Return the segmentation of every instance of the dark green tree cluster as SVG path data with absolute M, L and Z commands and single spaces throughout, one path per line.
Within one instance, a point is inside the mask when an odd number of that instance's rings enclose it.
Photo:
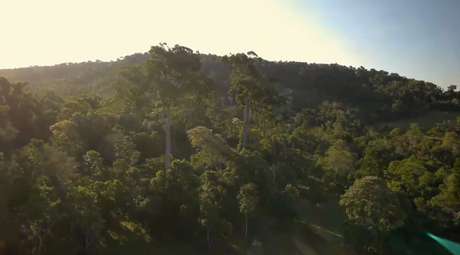
M 280 254 L 286 251 L 274 250 L 274 233 L 284 233 L 307 243 L 313 239 L 314 231 L 303 223 L 315 222 L 303 212 L 326 201 L 340 203 L 347 215 L 342 227 L 343 244 L 358 254 L 417 254 L 416 249 L 434 254 L 445 252 L 421 235 L 427 231 L 452 240 L 460 240 L 460 121 L 451 125 L 439 125 L 427 131 L 413 123 L 408 131 L 393 129 L 390 134 L 374 131 L 367 123 L 387 118 L 400 118 L 438 107 L 455 110 L 458 92 L 441 90 L 433 84 L 407 79 L 395 74 L 331 65 L 323 66 L 288 62 L 274 63 L 264 61 L 253 52 L 232 54 L 219 58 L 210 55 L 204 56 L 186 47 L 161 44 L 151 48 L 146 59 L 144 54 L 122 59 L 128 64 L 116 76 L 110 76 L 112 94 L 104 98 L 89 94 L 68 98 L 52 93 L 34 94 L 25 90 L 26 84 L 0 77 L 0 191 L 0 254 L 211 254 L 240 254 L 234 243 L 243 242 L 242 247 L 253 254 Z M 327 253 L 327 248 L 319 247 L 316 254 Z M 310 205 L 301 207 L 305 200 Z

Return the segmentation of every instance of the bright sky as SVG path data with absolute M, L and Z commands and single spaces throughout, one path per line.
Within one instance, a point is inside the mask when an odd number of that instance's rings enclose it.
M 162 41 L 172 45 L 177 43 L 205 53 L 226 54 L 253 50 L 260 56 L 269 60 L 289 60 L 324 63 L 334 63 L 380 69 L 398 73 L 405 76 L 428 80 L 444 87 L 459 83 L 460 74 L 460 0 L 454 0 L 242 0 L 225 1 L 221 0 L 126 0 L 0 0 L 0 34 L 0 69 L 36 65 L 50 65 L 65 62 L 78 62 L 90 60 L 114 60 L 119 57 L 137 52 L 143 52 Z

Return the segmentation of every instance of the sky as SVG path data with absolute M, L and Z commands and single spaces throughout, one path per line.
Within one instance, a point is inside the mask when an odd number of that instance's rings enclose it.
M 147 52 L 152 45 L 164 42 L 183 45 L 203 53 L 226 54 L 253 50 L 260 56 L 269 60 L 286 60 L 359 66 L 398 73 L 403 76 L 429 81 L 444 87 L 460 83 L 460 0 L 231 0 L 170 0 L 166 1 L 150 0 L 0 0 L 0 68 L 11 68 L 95 60 L 107 61 L 138 52 Z

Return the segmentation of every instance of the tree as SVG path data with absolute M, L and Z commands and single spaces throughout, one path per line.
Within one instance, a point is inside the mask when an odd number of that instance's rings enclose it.
M 344 207 L 350 223 L 370 229 L 373 239 L 372 245 L 376 249 L 377 253 L 384 253 L 381 244 L 381 239 L 382 235 L 393 229 L 402 225 L 406 215 L 401 206 L 397 196 L 388 188 L 383 180 L 374 176 L 367 176 L 358 180 L 341 196 L 340 205 Z
M 91 187 L 78 186 L 72 189 L 71 193 L 69 194 L 72 200 L 74 208 L 74 219 L 75 228 L 82 234 L 84 241 L 84 246 L 85 250 L 88 250 L 92 243 L 96 243 L 98 238 L 99 238 L 105 221 L 102 217 L 101 212 L 97 198 L 97 194 L 92 190 L 90 190 Z
M 241 187 L 237 197 L 239 201 L 240 207 L 240 211 L 245 217 L 245 239 L 247 238 L 248 232 L 248 216 L 254 213 L 256 207 L 259 201 L 258 193 L 256 185 L 253 183 L 250 183 L 246 184 Z
M 171 48 L 164 43 L 150 48 L 150 58 L 145 65 L 145 69 L 139 68 L 134 68 L 128 69 L 121 73 L 123 77 L 135 85 L 122 93 L 129 95 L 123 95 L 133 109 L 140 113 L 142 118 L 156 121 L 159 119 L 165 133 L 165 170 L 169 170 L 171 166 L 171 127 L 174 115 L 180 115 L 187 114 L 194 109 L 187 108 L 189 101 L 196 102 L 209 98 L 214 91 L 213 82 L 200 71 L 201 65 L 199 53 L 183 46 L 177 45 Z
M 451 91 L 455 91 L 457 89 L 457 85 L 450 85 L 449 87 L 448 85 L 448 90 Z
M 171 160 L 169 155 L 171 151 L 171 135 L 170 131 L 171 127 L 173 110 L 180 112 L 184 110 L 179 108 L 185 106 L 186 100 L 204 99 L 202 98 L 210 95 L 213 90 L 212 84 L 210 79 L 200 72 L 201 64 L 199 54 L 184 46 L 176 45 L 171 49 L 165 44 L 160 44 L 160 46 L 153 46 L 149 52 L 151 57 L 147 63 L 147 67 L 148 77 L 152 80 L 154 85 L 155 99 L 161 108 L 161 114 L 165 123 L 163 127 L 166 135 L 165 162 L 165 170 L 170 169 Z
M 255 53 L 251 51 L 246 54 L 240 53 L 222 57 L 221 61 L 230 65 L 233 70 L 231 77 L 232 84 L 229 90 L 229 94 L 231 97 L 236 99 L 236 103 L 243 109 L 244 116 L 243 125 L 238 151 L 242 151 L 246 146 L 248 134 L 250 130 L 250 123 L 253 117 L 253 114 L 259 112 L 265 114 L 270 113 L 287 103 L 287 98 L 283 95 L 277 92 L 272 85 L 275 79 L 266 79 L 262 72 L 255 66 L 256 61 L 262 61 Z
M 82 149 L 82 144 L 81 139 L 77 131 L 76 126 L 74 122 L 69 120 L 63 120 L 51 126 L 50 129 L 53 134 L 53 141 L 56 147 L 60 150 L 67 153 L 72 156 L 76 156 L 80 154 Z
M 326 152 L 326 156 L 325 161 L 328 166 L 333 170 L 336 177 L 346 175 L 350 173 L 354 168 L 355 162 L 355 158 L 346 145 L 343 141 L 339 140 L 332 145 Z
M 208 244 L 208 248 L 210 249 L 212 245 L 211 236 L 213 229 L 218 229 L 220 221 L 221 221 L 220 216 L 221 205 L 219 203 L 220 198 L 225 192 L 224 187 L 219 184 L 219 173 L 214 171 L 206 171 L 201 177 L 202 185 L 200 189 L 200 193 L 199 197 L 200 201 L 201 224 L 206 227 L 206 236 Z
M 229 147 L 221 135 L 215 134 L 211 130 L 206 128 L 202 126 L 199 126 L 194 128 L 187 131 L 188 136 L 191 143 L 192 147 L 197 148 L 201 156 L 200 162 L 212 164 L 217 170 L 222 170 L 222 163 L 225 163 L 226 159 L 228 158 L 226 154 L 230 153 L 230 149 Z

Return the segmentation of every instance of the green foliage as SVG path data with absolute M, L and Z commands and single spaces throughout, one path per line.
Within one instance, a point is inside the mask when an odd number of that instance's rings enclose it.
M 0 78 L 0 249 L 14 249 L 20 254 L 227 254 L 251 252 L 255 254 L 298 253 L 298 247 L 318 253 L 338 254 L 341 242 L 355 254 L 416 254 L 412 246 L 428 247 L 430 241 L 423 238 L 424 232 L 430 232 L 451 240 L 460 240 L 460 121 L 452 121 L 459 111 L 460 93 L 453 90 L 445 91 L 433 84 L 371 69 L 302 63 L 265 61 L 253 52 L 233 54 L 222 57 L 201 54 L 183 46 L 162 44 L 151 48 L 149 53 L 130 55 L 113 62 L 92 62 L 0 71 L 11 79 Z M 329 241 L 319 236 L 330 232 L 317 227 L 321 221 L 331 230 L 341 232 Z M 430 249 L 430 253 L 443 254 L 436 245 Z M 392 124 L 397 128 L 381 127 L 381 123 Z

